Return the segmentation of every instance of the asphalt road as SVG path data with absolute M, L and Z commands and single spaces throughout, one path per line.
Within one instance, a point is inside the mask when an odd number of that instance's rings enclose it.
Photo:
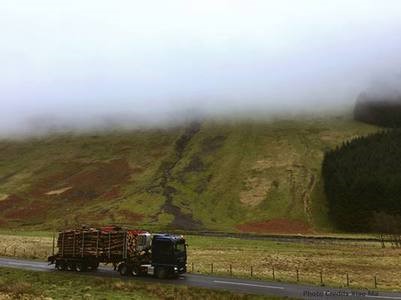
M 287 284 L 285 283 L 255 280 L 239 279 L 227 277 L 199 275 L 195 274 L 186 274 L 175 280 L 160 280 L 150 277 L 121 277 L 117 272 L 106 266 L 99 268 L 97 272 L 91 272 L 81 273 L 90 276 L 96 276 L 121 278 L 125 280 L 138 280 L 148 282 L 153 282 L 184 285 L 215 289 L 227 290 L 232 292 L 248 294 L 271 295 L 295 298 L 310 299 L 384 299 L 401 299 L 401 292 L 379 292 L 375 290 L 361 290 L 332 288 L 308 285 Z M 34 261 L 9 258 L 0 258 L 0 266 L 36 271 L 51 272 L 61 272 L 54 269 L 54 265 L 49 266 L 47 262 Z

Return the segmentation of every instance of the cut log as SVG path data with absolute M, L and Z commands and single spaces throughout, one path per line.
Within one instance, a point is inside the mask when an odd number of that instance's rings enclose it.
M 59 255 L 69 257 L 83 257 L 87 256 L 112 257 L 118 256 L 124 258 L 132 257 L 140 254 L 144 249 L 142 244 L 139 248 L 140 244 L 138 240 L 139 236 L 147 232 L 128 230 L 115 226 L 108 226 L 101 228 L 90 228 L 84 227 L 60 232 L 58 237 L 57 244 L 59 251 Z

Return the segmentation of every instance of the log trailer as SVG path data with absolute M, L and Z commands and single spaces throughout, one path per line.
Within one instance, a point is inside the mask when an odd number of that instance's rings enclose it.
M 57 252 L 55 255 L 55 240 L 53 237 L 53 255 L 49 256 L 48 260 L 50 264 L 54 264 L 56 269 L 62 271 L 66 270 L 71 271 L 83 272 L 89 270 L 96 271 L 100 263 L 107 264 L 112 264 L 117 271 L 123 276 L 134 275 L 134 276 L 149 275 L 153 275 L 158 278 L 176 277 L 186 272 L 186 264 L 187 260 L 185 239 L 181 236 L 166 234 L 151 234 L 145 231 L 123 229 L 116 226 L 109 226 L 100 228 L 88 228 L 84 227 L 73 230 L 67 230 L 59 232 L 57 240 Z

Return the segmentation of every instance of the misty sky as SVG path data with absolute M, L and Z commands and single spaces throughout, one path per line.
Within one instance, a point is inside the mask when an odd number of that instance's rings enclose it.
M 288 110 L 325 108 L 352 103 L 359 92 L 376 82 L 385 81 L 398 83 L 401 72 L 401 0 L 291 1 L 214 0 L 210 1 L 150 1 L 0 0 L 0 135 L 43 126 L 43 117 L 53 124 L 65 122 L 73 126 L 86 126 L 114 118 L 145 123 L 194 115 L 263 111 L 270 112 Z

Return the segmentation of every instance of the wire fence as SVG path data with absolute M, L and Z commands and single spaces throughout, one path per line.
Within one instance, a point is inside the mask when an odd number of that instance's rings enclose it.
M 339 272 L 335 274 L 330 273 L 322 269 L 314 271 L 299 268 L 295 268 L 291 270 L 279 268 L 273 265 L 268 267 L 264 266 L 255 266 L 251 265 L 247 268 L 233 264 L 209 263 L 210 264 L 191 262 L 187 267 L 188 273 L 227 276 L 241 278 L 246 278 L 284 282 L 297 283 L 305 283 L 324 286 L 347 287 L 374 289 L 381 288 L 387 288 L 393 286 L 392 282 L 385 281 L 384 279 L 380 280 L 378 274 L 367 275 L 355 274 L 348 272 Z

